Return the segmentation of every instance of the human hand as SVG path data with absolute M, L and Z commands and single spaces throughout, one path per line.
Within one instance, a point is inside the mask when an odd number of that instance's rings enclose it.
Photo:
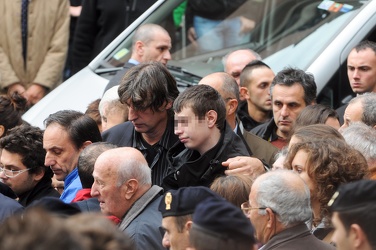
M 28 105 L 30 106 L 35 104 L 39 101 L 44 97 L 46 93 L 46 89 L 42 86 L 38 84 L 32 84 L 26 91 L 25 96 L 26 94 L 26 98 L 28 101 Z
M 249 19 L 242 16 L 238 17 L 240 18 L 241 24 L 240 34 L 243 34 L 248 33 L 253 30 L 256 24 L 254 20 Z
M 15 83 L 11 85 L 8 88 L 8 95 L 10 95 L 10 96 L 14 93 L 16 92 L 21 95 L 25 97 L 26 99 L 25 94 L 25 92 L 26 90 L 24 86 L 19 83 Z
M 196 41 L 197 37 L 196 36 L 195 29 L 192 27 L 188 29 L 188 38 L 191 43 L 195 46 L 197 46 L 197 42 Z
M 225 172 L 226 175 L 231 175 L 240 174 L 249 175 L 253 177 L 251 178 L 255 178 L 264 173 L 265 173 L 265 171 L 263 163 L 258 159 L 254 157 L 242 156 L 236 156 L 238 157 L 230 158 L 226 161 L 222 163 L 223 166 L 228 168 Z

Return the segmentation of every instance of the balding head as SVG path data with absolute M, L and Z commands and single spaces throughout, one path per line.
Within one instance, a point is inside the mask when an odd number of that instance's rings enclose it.
M 151 187 L 151 171 L 143 155 L 136 149 L 129 147 L 123 147 L 119 148 L 108 150 L 100 155 L 95 163 L 93 174 L 94 182 L 91 192 L 91 196 L 98 198 L 102 212 L 109 215 L 113 215 L 119 218 L 122 218 L 132 205 L 136 201 Z
M 261 60 L 261 59 L 260 55 L 253 51 L 248 49 L 244 49 L 242 50 L 237 50 L 230 53 L 225 56 L 223 60 L 224 62 L 224 71 L 233 77 L 236 81 L 238 85 L 240 84 L 239 79 L 241 72 L 245 66 L 249 63 L 254 60 Z
M 222 72 L 217 72 L 208 75 L 200 80 L 199 84 L 209 85 L 218 91 L 224 101 L 226 105 L 226 119 L 230 126 L 234 129 L 236 125 L 236 113 L 238 106 L 239 100 L 239 87 L 236 82 L 229 74 Z

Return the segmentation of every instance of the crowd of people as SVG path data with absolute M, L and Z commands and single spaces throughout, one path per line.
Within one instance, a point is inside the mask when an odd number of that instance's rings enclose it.
M 372 212 L 376 207 L 376 42 L 362 41 L 349 53 L 347 64 L 349 81 L 356 97 L 338 111 L 316 102 L 317 89 L 314 76 L 300 69 L 289 67 L 274 73 L 257 53 L 250 50 L 231 51 L 223 60 L 225 72 L 218 72 L 205 76 L 199 83 L 179 93 L 175 79 L 165 66 L 171 58 L 170 52 L 172 40 L 164 28 L 155 24 L 147 24 L 140 27 L 134 35 L 131 58 L 109 83 L 102 98 L 90 104 L 85 114 L 78 111 L 64 110 L 51 114 L 44 120 L 45 130 L 38 128 L 24 122 L 21 117 L 28 104 L 38 100 L 58 81 L 58 77 L 27 74 L 16 71 L 5 76 L 2 87 L 7 88 L 8 94 L 0 95 L 0 240 L 2 249 L 192 249 L 200 250 L 223 249 L 308 249 L 376 249 L 376 216 Z M 56 11 L 65 18 L 56 17 L 62 30 L 68 27 L 67 3 L 54 1 Z M 193 24 L 203 20 L 195 16 L 194 1 L 188 2 Z M 56 54 L 50 55 L 45 51 L 49 61 L 63 62 L 64 55 L 58 60 Z M 38 8 L 40 1 L 29 1 L 27 8 Z M 88 15 L 89 1 L 84 1 L 82 15 Z M 57 71 L 62 70 L 64 65 L 50 64 Z M 60 184 L 65 188 L 60 194 L 54 187 Z M 19 52 L 27 50 L 20 44 Z M 37 67 L 45 67 L 40 61 Z M 7 4 L 1 3 L 0 10 Z M 69 37 L 61 35 L 60 40 Z

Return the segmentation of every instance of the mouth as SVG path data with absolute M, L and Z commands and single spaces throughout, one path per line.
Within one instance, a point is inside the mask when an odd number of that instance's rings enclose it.
M 291 124 L 291 122 L 289 121 L 284 120 L 277 122 L 281 125 L 287 126 Z
M 188 138 L 179 138 L 180 142 L 184 144 L 187 142 L 188 142 Z

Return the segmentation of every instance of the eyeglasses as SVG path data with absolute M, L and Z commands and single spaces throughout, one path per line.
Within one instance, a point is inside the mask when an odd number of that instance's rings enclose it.
M 32 169 L 36 167 L 29 168 L 22 170 L 12 170 L 6 169 L 2 167 L 0 167 L 0 174 L 3 173 L 4 173 L 5 176 L 9 178 L 13 178 L 18 176 L 19 175 Z
M 256 209 L 266 209 L 266 207 L 251 207 L 249 203 L 250 202 L 245 202 L 241 204 L 241 208 L 243 212 L 245 215 L 249 215 L 251 210 Z

